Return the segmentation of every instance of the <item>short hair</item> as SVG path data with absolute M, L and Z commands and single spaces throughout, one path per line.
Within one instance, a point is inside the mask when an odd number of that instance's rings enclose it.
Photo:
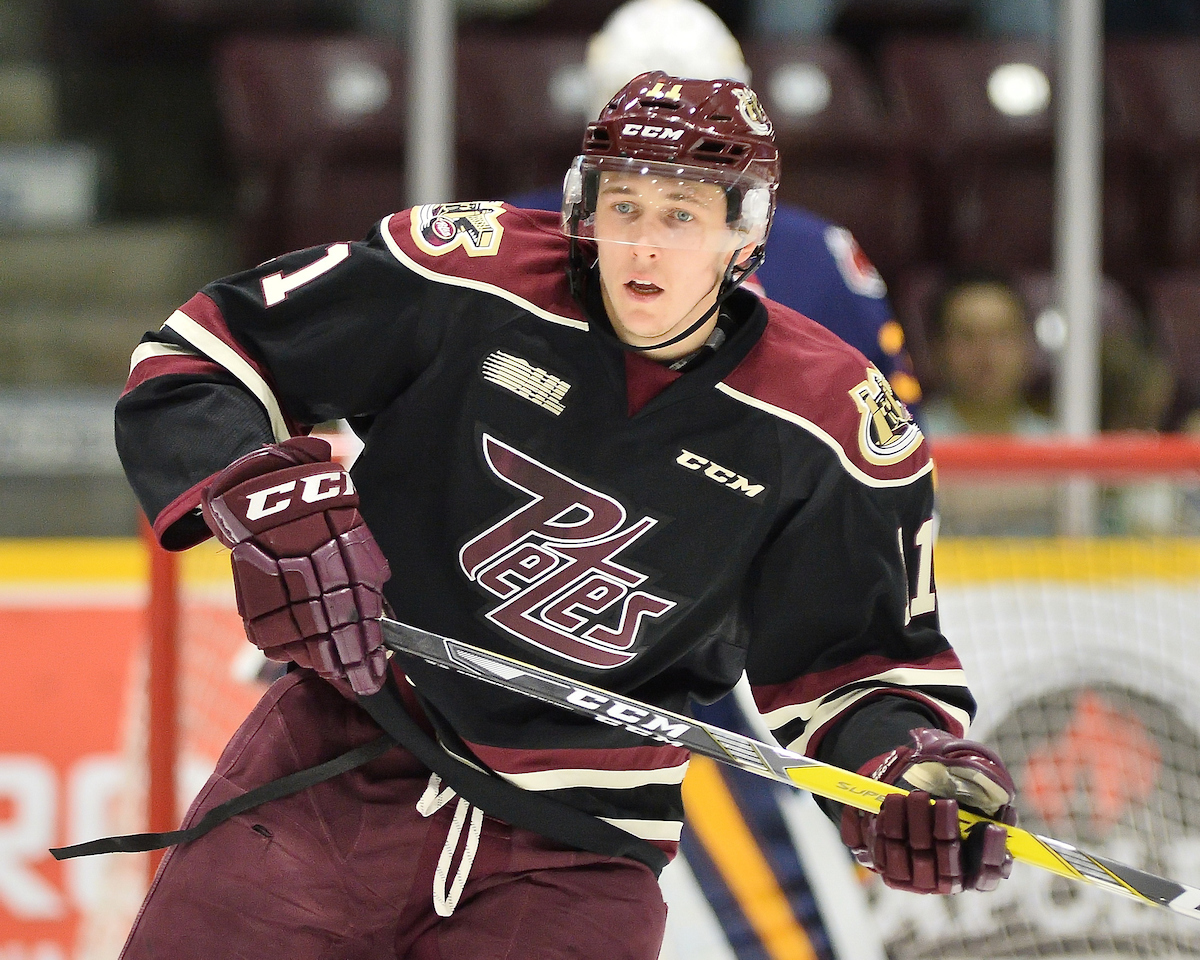
M 927 315 L 926 332 L 927 339 L 932 342 L 939 342 L 944 337 L 946 316 L 951 300 L 966 288 L 981 286 L 995 287 L 1004 291 L 1016 304 L 1023 319 L 1028 320 L 1030 311 L 1028 302 L 1011 274 L 999 268 L 983 266 L 967 266 L 955 269 L 948 273 L 932 297 Z

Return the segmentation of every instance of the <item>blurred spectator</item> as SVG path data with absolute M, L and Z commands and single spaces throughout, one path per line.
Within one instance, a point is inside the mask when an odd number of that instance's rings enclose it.
M 939 389 L 928 398 L 922 410 L 923 429 L 931 437 L 968 433 L 1038 435 L 1050 434 L 1053 426 L 1049 418 L 1030 407 L 1025 389 L 1034 341 L 1025 303 L 1013 282 L 1000 273 L 974 269 L 948 278 L 929 316 L 928 335 L 932 357 L 939 376 Z
M 823 325 L 859 350 L 887 376 L 899 400 L 912 407 L 921 400 L 921 391 L 904 344 L 904 334 L 893 314 L 884 281 L 848 230 L 829 223 L 802 208 L 779 204 L 768 236 L 766 263 L 747 284 Z M 628 0 L 609 17 L 602 30 L 592 37 L 587 51 L 588 119 L 594 118 L 615 92 L 636 75 L 650 69 L 662 69 L 674 75 L 706 78 L 729 77 L 750 83 L 751 77 L 738 43 L 721 18 L 700 0 Z M 556 184 L 534 192 L 509 198 L 515 205 L 550 210 L 561 208 L 561 186 Z
M 1106 431 L 1155 431 L 1164 427 L 1176 390 L 1175 378 L 1169 366 L 1156 352 L 1133 338 L 1113 332 L 1104 332 L 1101 346 L 1101 428 Z
M 1052 433 L 1053 422 L 1030 406 L 1026 391 L 1034 345 L 1032 326 L 1024 300 L 1015 284 L 1005 275 L 988 270 L 972 270 L 951 275 L 942 286 L 926 321 L 931 356 L 938 379 L 922 408 L 921 426 L 934 445 L 935 463 L 938 438 L 976 434 L 985 442 L 988 435 L 1007 434 L 1042 436 Z M 969 536 L 1028 535 L 1046 536 L 1054 533 L 1057 515 L 1057 494 L 1054 485 L 1022 482 L 973 480 L 965 486 L 939 484 L 937 507 L 941 533 Z
M 1103 431 L 1156 431 L 1164 427 L 1171 411 L 1177 388 L 1175 374 L 1158 353 L 1134 336 L 1120 331 L 1105 330 L 1101 342 L 1101 426 Z M 1195 510 L 1184 489 L 1168 479 L 1159 478 L 1102 489 L 1099 520 L 1102 531 L 1108 534 L 1166 534 L 1176 531 L 1183 517 Z

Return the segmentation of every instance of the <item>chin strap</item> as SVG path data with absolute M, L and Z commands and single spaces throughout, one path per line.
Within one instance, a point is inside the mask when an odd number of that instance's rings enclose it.
M 714 303 L 683 332 L 665 341 L 644 346 L 629 344 L 614 335 L 613 339 L 626 351 L 640 353 L 662 349 L 676 344 L 691 336 L 708 322 L 729 296 L 749 278 L 765 259 L 765 245 L 759 243 L 743 267 L 736 266 L 736 254 L 731 260 L 722 278 L 720 291 Z M 584 263 L 582 253 L 576 240 L 571 237 L 568 271 L 571 293 L 586 313 L 588 312 L 586 292 L 588 270 Z

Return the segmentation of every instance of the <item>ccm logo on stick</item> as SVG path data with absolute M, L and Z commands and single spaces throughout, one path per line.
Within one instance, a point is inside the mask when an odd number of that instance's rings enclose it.
M 299 479 L 301 502 L 312 503 L 354 493 L 354 488 L 349 475 L 342 471 L 332 471 Z M 294 480 L 248 494 L 247 520 L 256 520 L 281 512 L 289 507 L 293 498 L 284 495 L 289 494 L 296 490 L 299 481 Z
M 625 123 L 622 132 L 622 136 L 639 136 L 644 138 L 673 141 L 680 140 L 684 132 L 683 128 L 677 129 L 653 125 L 646 125 L 635 123 Z
M 754 483 L 742 476 L 703 457 L 682 449 L 675 462 L 687 469 L 694 471 L 702 471 L 706 477 L 749 498 L 755 498 L 765 489 L 764 485 Z
M 595 719 L 613 726 L 623 726 L 632 732 L 667 742 L 674 743 L 690 729 L 688 725 L 621 701 L 605 697 L 595 692 L 576 688 L 566 698 L 569 702 L 590 711 Z

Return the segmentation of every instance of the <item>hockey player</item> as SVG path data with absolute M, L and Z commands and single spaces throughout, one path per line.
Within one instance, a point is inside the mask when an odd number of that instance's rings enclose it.
M 749 281 L 752 287 L 825 326 L 867 357 L 889 380 L 899 400 L 915 412 L 922 393 L 904 342 L 903 331 L 894 316 L 883 279 L 850 231 L 800 207 L 781 203 L 774 211 L 764 264 Z M 595 115 L 615 92 L 636 75 L 656 68 L 678 76 L 731 78 L 750 84 L 752 77 L 737 40 L 713 10 L 699 0 L 629 0 L 614 11 L 587 44 L 586 73 L 590 117 Z M 562 189 L 556 185 L 511 198 L 516 205 L 557 211 Z
M 879 814 L 841 813 L 843 836 L 862 861 L 900 889 L 942 893 L 994 887 L 1010 868 L 1003 826 L 988 824 L 959 841 L 957 802 L 1009 820 L 1014 784 L 994 753 L 964 738 L 974 709 L 958 660 L 939 630 L 933 569 L 931 464 L 923 437 L 882 376 L 860 354 L 816 324 L 739 286 L 762 259 L 780 169 L 769 118 L 745 84 L 649 74 L 634 79 L 601 111 L 565 181 L 562 217 L 485 202 L 430 204 L 384 218 L 365 240 L 295 252 L 207 286 L 138 346 L 116 415 L 118 446 L 129 477 L 163 545 L 181 550 L 213 534 L 232 548 L 233 581 L 250 640 L 294 669 L 272 686 L 229 744 L 185 820 L 191 826 L 233 797 L 379 741 L 382 703 L 399 709 L 398 744 L 367 763 L 231 818 L 166 855 L 126 946 L 124 957 L 455 958 L 656 958 L 665 920 L 655 875 L 678 846 L 686 752 L 405 657 L 385 657 L 377 618 L 388 604 L 400 619 L 672 709 L 722 696 L 746 670 L 764 717 L 784 745 L 918 792 L 888 799 Z M 366 441 L 350 475 L 331 462 L 326 444 L 305 436 L 312 424 L 347 417 Z

